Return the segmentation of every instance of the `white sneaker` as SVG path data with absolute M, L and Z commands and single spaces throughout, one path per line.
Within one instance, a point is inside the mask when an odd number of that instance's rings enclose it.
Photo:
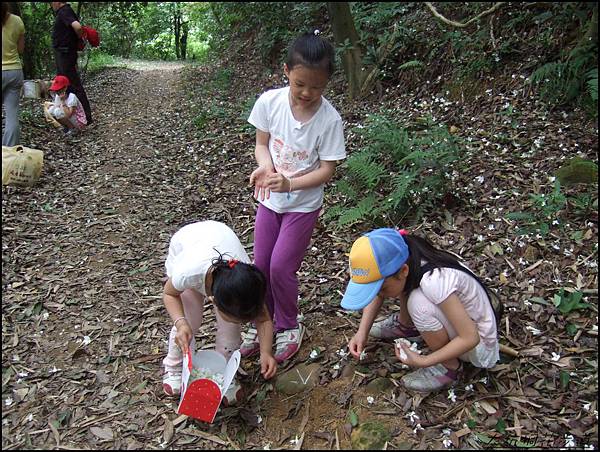
M 181 384 L 182 376 L 181 371 L 177 372 L 166 372 L 163 376 L 163 389 L 164 393 L 170 396 L 175 397 L 179 397 L 181 390 Z
M 240 352 L 241 356 L 245 358 L 253 356 L 260 353 L 260 346 L 257 335 L 257 329 L 251 325 L 247 332 L 242 332 L 243 341 L 240 347 Z

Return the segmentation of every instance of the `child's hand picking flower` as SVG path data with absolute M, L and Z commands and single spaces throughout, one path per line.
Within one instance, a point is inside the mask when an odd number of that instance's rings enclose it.
M 398 342 L 395 348 L 395 353 L 397 357 L 402 363 L 412 367 L 418 368 L 427 366 L 424 362 L 424 358 L 420 356 L 418 352 L 413 350 L 403 342 Z

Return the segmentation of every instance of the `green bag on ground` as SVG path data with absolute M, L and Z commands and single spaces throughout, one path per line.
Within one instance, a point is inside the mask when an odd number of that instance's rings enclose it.
M 14 185 L 29 186 L 35 184 L 40 176 L 43 165 L 43 151 L 25 147 L 19 145 L 17 146 L 2 146 L 2 185 Z

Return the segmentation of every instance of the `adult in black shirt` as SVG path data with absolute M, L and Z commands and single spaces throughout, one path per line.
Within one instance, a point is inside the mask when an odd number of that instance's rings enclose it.
M 80 38 L 83 32 L 79 19 L 69 4 L 64 2 L 50 2 L 55 13 L 55 20 L 52 35 L 52 45 L 54 49 L 55 57 L 57 68 L 57 75 L 63 75 L 69 78 L 71 85 L 71 89 L 80 101 L 85 112 L 88 125 L 92 123 L 91 109 L 87 96 L 83 87 L 77 70 L 78 44 Z

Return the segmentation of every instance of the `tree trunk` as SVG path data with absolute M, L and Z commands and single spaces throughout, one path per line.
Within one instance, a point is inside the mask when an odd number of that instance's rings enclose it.
M 209 2 L 209 5 L 212 13 L 219 28 L 223 27 L 222 26 L 221 21 L 213 2 Z
M 31 36 L 27 33 L 25 33 L 25 48 L 22 57 L 23 67 L 22 65 L 24 79 L 32 79 L 36 76 L 35 61 L 36 51 L 35 40 L 35 36 Z M 18 16 L 21 17 L 21 12 L 19 2 L 9 2 L 9 11 Z M 32 4 L 32 9 L 35 9 L 35 5 Z
M 344 71 L 346 75 L 349 87 L 349 95 L 351 99 L 357 99 L 361 94 L 362 88 L 365 77 L 365 70 L 363 64 L 363 52 L 359 42 L 359 37 L 354 22 L 348 2 L 327 2 L 327 6 L 332 24 L 333 32 L 335 41 L 338 46 L 344 46 L 342 60 Z
M 176 11 L 174 15 L 173 21 L 175 40 L 175 48 L 176 58 L 180 60 L 180 43 L 181 23 L 181 19 L 179 11 Z
M 180 50 L 181 58 L 182 60 L 186 60 L 187 56 L 187 42 L 189 29 L 188 22 L 183 22 L 183 23 L 181 27 Z

